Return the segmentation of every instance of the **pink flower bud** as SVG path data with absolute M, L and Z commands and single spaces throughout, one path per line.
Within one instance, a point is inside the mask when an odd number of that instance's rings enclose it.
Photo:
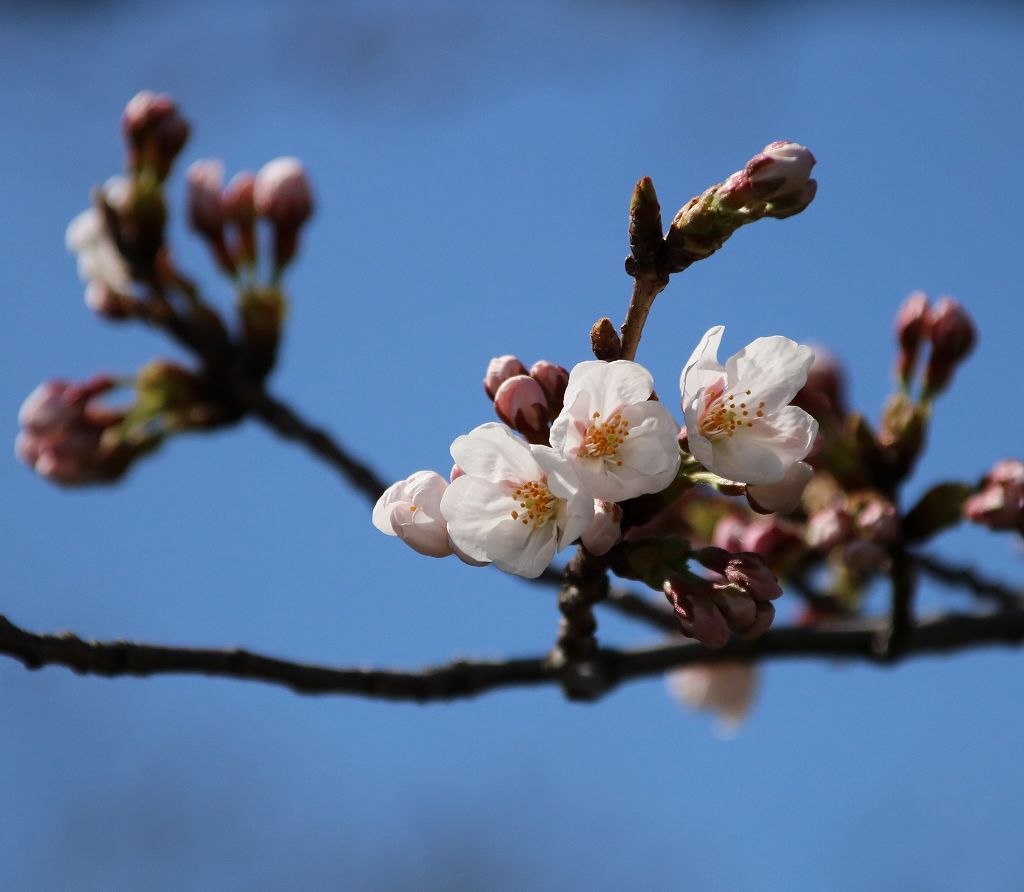
M 581 537 L 581 541 L 585 548 L 593 554 L 599 556 L 605 554 L 621 540 L 621 522 L 623 514 L 622 508 L 616 503 L 603 500 L 595 500 L 594 505 L 595 513 L 590 525 Z
M 501 384 L 512 377 L 527 374 L 527 370 L 517 357 L 510 355 L 505 355 L 492 358 L 488 365 L 483 384 L 487 397 L 493 401 Z
M 253 198 L 257 214 L 272 221 L 275 226 L 290 230 L 298 229 L 313 213 L 313 202 L 310 184 L 301 162 L 294 157 L 283 157 L 271 161 L 262 167 L 255 178 Z
M 174 159 L 187 142 L 189 131 L 188 123 L 180 116 L 175 101 L 169 96 L 144 90 L 131 99 L 125 108 L 122 118 L 122 130 L 129 146 L 128 165 L 134 169 L 149 165 L 161 180 L 166 178 Z
M 797 461 L 790 466 L 781 480 L 771 484 L 747 484 L 746 495 L 752 508 L 760 513 L 789 513 L 799 505 L 804 490 L 814 475 L 812 467 L 807 462 Z
M 779 597 L 782 593 L 775 576 L 768 567 L 761 555 L 751 552 L 729 553 L 720 548 L 708 547 L 695 552 L 694 556 L 699 563 L 724 577 L 726 582 L 740 588 L 759 600 L 769 600 Z
M 929 306 L 925 292 L 917 291 L 908 296 L 897 313 L 895 324 L 895 330 L 900 350 L 897 362 L 897 373 L 901 381 L 906 385 L 911 381 L 921 342 L 927 331 L 929 316 Z
M 190 225 L 198 232 L 210 238 L 219 239 L 222 235 L 224 219 L 222 207 L 222 193 L 224 170 L 224 164 L 217 160 L 200 160 L 193 163 L 186 172 L 187 190 L 187 206 Z
M 225 221 L 238 224 L 251 224 L 256 215 L 254 196 L 256 176 L 252 172 L 244 171 L 235 175 L 224 190 L 222 196 L 222 216 Z
M 547 398 L 549 410 L 549 415 L 552 420 L 562 411 L 564 395 L 569 379 L 569 373 L 565 368 L 541 359 L 530 368 L 530 376 L 540 384 Z
M 734 514 L 725 514 L 715 525 L 712 536 L 711 545 L 727 552 L 734 552 L 744 550 L 741 545 L 748 525 L 744 519 Z
M 84 405 L 73 399 L 74 385 L 62 380 L 51 380 L 42 383 L 35 388 L 24 401 L 19 411 L 18 420 L 20 427 L 30 434 L 47 433 L 76 424 L 84 414 Z
M 801 541 L 788 526 L 773 517 L 759 519 L 748 524 L 738 546 L 732 551 L 754 552 L 761 555 L 769 565 L 774 565 L 785 557 L 793 548 L 802 545 Z
M 752 625 L 756 617 L 756 600 L 748 593 L 729 586 L 716 586 L 714 594 L 714 601 L 725 618 L 731 630 L 735 632 L 742 632 Z
M 756 601 L 756 617 L 748 628 L 737 633 L 744 639 L 751 640 L 758 638 L 771 627 L 775 617 L 775 607 L 770 601 Z
M 805 534 L 805 541 L 809 547 L 816 549 L 822 552 L 829 552 L 836 546 L 848 539 L 852 530 L 852 525 L 848 514 L 845 509 L 838 507 L 828 507 L 815 512 L 809 517 Z
M 498 389 L 494 402 L 496 412 L 503 422 L 520 433 L 532 443 L 546 443 L 548 433 L 548 410 L 547 399 L 541 386 L 532 378 L 526 375 L 518 375 L 504 381 Z
M 854 515 L 854 523 L 856 530 L 862 537 L 879 544 L 887 544 L 895 540 L 899 534 L 899 520 L 895 507 L 888 500 L 873 494 L 857 497 L 851 500 L 851 509 Z
M 695 638 L 711 648 L 719 648 L 728 643 L 730 636 L 730 629 L 724 617 L 710 595 L 711 589 L 695 577 L 671 577 L 664 584 L 665 594 L 672 606 L 684 635 Z
M 986 477 L 981 489 L 966 500 L 963 509 L 964 516 L 970 521 L 982 524 L 995 531 L 1019 530 L 1024 535 L 1024 463 L 1018 460 L 1004 460 L 996 463 Z
M 778 141 L 768 145 L 757 155 L 749 161 L 745 169 L 751 191 L 763 201 L 775 202 L 794 195 L 802 195 L 811 182 L 810 174 L 815 162 L 814 156 L 806 147 L 792 142 Z
M 925 374 L 924 385 L 927 392 L 934 394 L 941 392 L 948 384 L 955 369 L 972 350 L 977 339 L 976 330 L 970 317 L 956 300 L 943 296 L 929 314 L 928 336 L 932 344 L 932 351 Z

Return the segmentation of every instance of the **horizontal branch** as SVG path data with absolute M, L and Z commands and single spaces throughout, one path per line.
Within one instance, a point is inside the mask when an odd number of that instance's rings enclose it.
M 988 599 L 1004 607 L 1024 607 L 1024 592 L 984 576 L 973 567 L 957 565 L 927 554 L 915 553 L 911 558 L 926 576 L 950 588 L 965 588 L 977 597 Z
M 199 649 L 168 647 L 121 641 L 108 642 L 86 641 L 72 634 L 42 635 L 24 631 L 0 615 L 0 652 L 33 669 L 59 664 L 80 673 L 112 677 L 181 674 L 252 680 L 283 686 L 304 694 L 346 694 L 386 700 L 429 701 L 463 698 L 506 687 L 560 683 L 559 676 L 544 656 L 491 662 L 462 660 L 420 671 L 336 668 L 286 661 L 238 649 Z M 1024 609 L 1014 608 L 988 614 L 950 614 L 917 623 L 909 632 L 903 649 L 891 660 L 882 645 L 888 622 L 881 618 L 812 628 L 796 627 L 773 629 L 755 641 L 734 640 L 720 650 L 711 650 L 697 643 L 679 643 L 632 650 L 601 649 L 595 657 L 607 682 L 600 695 L 623 683 L 691 665 L 810 658 L 857 660 L 890 665 L 912 656 L 952 652 L 980 646 L 1020 644 L 1024 639 Z

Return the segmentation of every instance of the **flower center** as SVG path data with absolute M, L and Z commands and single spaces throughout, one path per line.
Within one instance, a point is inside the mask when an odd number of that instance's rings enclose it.
M 525 525 L 532 525 L 535 529 L 544 525 L 550 518 L 555 509 L 555 498 L 543 482 L 539 481 L 530 481 L 519 485 L 511 495 L 517 502 L 520 510 L 513 510 L 511 514 L 512 520 L 518 520 Z
M 712 441 L 726 437 L 733 437 L 737 431 L 745 427 L 750 428 L 764 416 L 765 401 L 761 400 L 755 409 L 752 402 L 749 406 L 745 399 L 750 397 L 752 391 L 748 388 L 742 396 L 734 393 L 725 394 L 724 390 L 709 389 L 705 396 L 705 402 L 699 418 L 698 429 L 703 436 Z
M 619 412 L 613 413 L 608 421 L 600 422 L 601 413 L 594 412 L 591 420 L 586 429 L 583 442 L 578 451 L 579 457 L 594 458 L 616 458 L 619 449 L 629 435 L 629 422 L 623 418 Z M 622 466 L 622 460 L 616 460 L 616 465 Z

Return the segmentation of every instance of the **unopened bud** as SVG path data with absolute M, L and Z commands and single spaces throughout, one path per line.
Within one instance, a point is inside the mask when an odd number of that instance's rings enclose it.
M 904 394 L 895 394 L 888 403 L 883 413 L 882 429 L 878 440 L 885 450 L 890 467 L 897 480 L 902 480 L 910 474 L 925 444 L 929 412 L 927 408 L 912 401 Z
M 279 270 L 284 268 L 294 257 L 297 248 L 298 232 L 313 213 L 312 193 L 306 173 L 300 161 L 292 156 L 269 161 L 256 175 L 254 187 L 254 202 L 257 214 L 271 221 L 275 231 L 275 267 Z
M 143 410 L 159 415 L 164 429 L 173 431 L 211 426 L 217 419 L 208 401 L 204 399 L 204 389 L 202 379 L 186 368 L 174 362 L 163 360 L 154 360 L 142 368 L 137 374 L 135 383 L 138 405 Z
M 565 368 L 541 359 L 530 368 L 530 376 L 541 385 L 547 399 L 550 419 L 554 420 L 559 414 L 563 407 L 564 396 L 569 379 L 569 373 Z
M 187 190 L 187 209 L 190 225 L 198 232 L 208 238 L 217 239 L 222 237 L 224 218 L 222 206 L 222 192 L 224 172 L 224 164 L 218 160 L 200 160 L 193 163 L 186 172 Z
M 595 500 L 594 505 L 595 510 L 593 519 L 590 525 L 580 538 L 584 547 L 594 555 L 604 555 L 621 540 L 622 536 L 621 530 L 622 510 L 620 506 L 613 502 L 602 500 Z
M 143 90 L 131 99 L 125 108 L 122 118 L 122 129 L 128 145 L 128 167 L 134 171 L 147 167 L 154 173 L 159 181 L 166 179 L 175 158 L 187 142 L 189 131 L 188 124 L 180 115 L 175 102 L 170 96 Z
M 504 355 L 490 359 L 483 381 L 484 389 L 487 397 L 493 401 L 500 386 L 507 380 L 515 376 L 528 375 L 527 370 L 517 357 L 510 355 Z
M 694 577 L 676 576 L 665 581 L 664 586 L 665 595 L 672 607 L 684 635 L 697 639 L 710 648 L 721 648 L 729 642 L 730 630 L 726 619 L 714 602 L 710 585 Z
M 88 283 L 85 290 L 85 303 L 90 310 L 107 319 L 114 321 L 121 321 L 135 317 L 141 312 L 141 302 L 133 296 L 120 293 L 101 281 L 96 280 Z
M 927 295 L 923 292 L 917 291 L 908 296 L 898 311 L 895 322 L 895 331 L 900 349 L 897 361 L 897 374 L 904 387 L 908 386 L 912 378 L 921 342 L 926 333 L 929 315 Z
M 700 564 L 724 577 L 727 582 L 745 591 L 758 600 L 771 600 L 780 596 L 782 592 L 776 577 L 769 568 L 761 555 L 751 552 L 729 553 L 720 548 L 708 547 L 697 551 L 692 554 Z
M 778 141 L 768 145 L 748 162 L 745 169 L 751 191 L 763 201 L 774 202 L 804 193 L 808 184 L 815 182 L 809 179 L 815 161 L 813 154 L 805 147 L 794 142 Z
M 242 265 L 251 266 L 256 262 L 258 251 L 255 226 L 256 214 L 254 199 L 255 181 L 255 174 L 247 171 L 235 174 L 222 193 L 221 209 L 224 222 L 234 227 L 238 239 L 232 246 L 231 253 L 232 265 Z
M 975 327 L 970 317 L 957 301 L 948 297 L 942 297 L 929 314 L 928 336 L 932 344 L 932 351 L 925 374 L 924 383 L 925 391 L 930 395 L 938 394 L 946 388 L 956 368 L 971 353 L 977 338 Z
M 866 493 L 851 497 L 849 509 L 853 517 L 854 527 L 858 534 L 868 540 L 880 544 L 889 544 L 899 536 L 899 519 L 895 508 L 890 501 L 874 493 Z
M 973 522 L 982 524 L 995 531 L 1016 530 L 1024 535 L 1024 463 L 1018 460 L 1004 460 L 997 463 L 985 478 L 979 491 L 967 499 L 963 506 L 964 517 Z
M 845 509 L 837 506 L 832 506 L 813 512 L 808 519 L 804 538 L 808 546 L 826 553 L 849 538 L 852 531 L 852 525 L 848 514 Z
M 629 214 L 629 240 L 632 262 L 637 265 L 648 265 L 656 263 L 663 246 L 663 230 L 659 204 L 652 180 L 645 176 L 639 180 L 635 187 L 631 198 Z
M 621 340 L 619 335 L 610 319 L 606 317 L 602 317 L 593 325 L 590 334 L 592 351 L 597 359 L 610 362 L 619 359 L 621 352 Z
M 531 443 L 542 444 L 547 442 L 548 432 L 548 408 L 547 399 L 541 386 L 532 378 L 526 375 L 518 375 L 508 379 L 499 387 L 494 400 L 495 410 L 503 422 L 523 435 Z
M 767 205 L 766 215 L 780 220 L 794 216 L 805 210 L 812 202 L 816 195 L 818 183 L 814 180 L 810 180 L 801 190 L 783 198 L 776 199 Z

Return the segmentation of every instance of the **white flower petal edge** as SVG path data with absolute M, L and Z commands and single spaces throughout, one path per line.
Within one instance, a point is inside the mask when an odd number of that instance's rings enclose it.
M 722 663 L 708 666 L 697 666 L 676 671 L 668 675 L 666 680 L 671 694 L 679 701 L 693 710 L 711 712 L 717 716 L 717 733 L 724 738 L 734 737 L 753 706 L 756 698 L 758 682 L 757 667 L 749 664 Z
M 747 484 L 747 495 L 759 508 L 768 512 L 789 513 L 797 507 L 804 491 L 814 474 L 813 468 L 805 462 L 798 461 L 791 465 L 782 480 L 768 484 Z
M 473 560 L 493 562 L 502 571 L 530 578 L 538 577 L 550 563 L 556 552 L 581 536 L 593 518 L 593 497 L 583 488 L 571 464 L 549 447 L 528 445 L 503 426 L 489 422 L 454 440 L 450 451 L 455 462 L 464 473 L 449 485 L 440 503 L 453 545 Z
M 751 484 L 780 483 L 792 466 L 808 454 L 817 434 L 817 422 L 801 409 L 788 404 L 804 384 L 814 356 L 812 349 L 777 335 L 756 340 L 721 365 L 716 358 L 724 326 L 714 326 L 704 336 L 682 371 L 680 385 L 690 451 L 706 468 L 725 478 Z
M 680 461 L 678 442 L 679 426 L 663 403 L 648 400 L 653 391 L 653 376 L 642 366 L 632 361 L 618 360 L 613 362 L 590 361 L 577 364 L 571 372 L 562 411 L 551 427 L 550 440 L 553 449 L 572 462 L 580 478 L 596 499 L 620 501 L 665 489 L 675 477 Z
M 434 471 L 418 471 L 409 477 L 390 486 L 382 495 L 373 509 L 373 522 L 376 528 L 387 535 L 396 536 L 420 554 L 435 557 L 444 557 L 453 553 L 444 519 L 440 509 L 441 499 L 449 483 Z

